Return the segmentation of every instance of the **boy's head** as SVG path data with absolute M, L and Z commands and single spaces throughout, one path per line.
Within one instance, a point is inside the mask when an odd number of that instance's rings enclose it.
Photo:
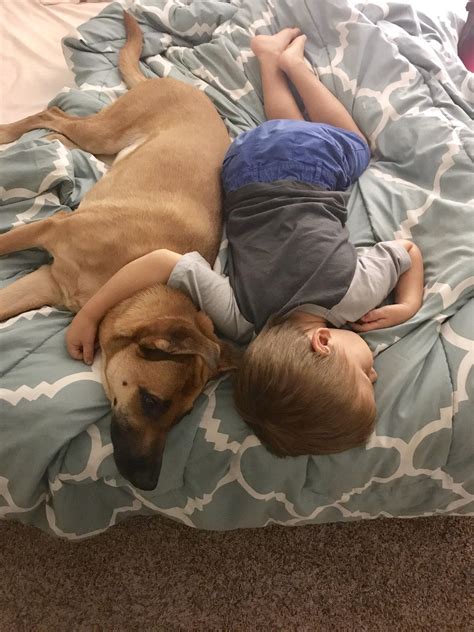
M 278 456 L 291 456 L 335 453 L 363 445 L 373 431 L 376 413 L 373 386 L 376 376 L 369 346 L 354 332 L 324 327 L 324 322 L 314 327 L 302 327 L 290 317 L 282 323 L 266 327 L 248 347 L 236 376 L 234 394 L 237 410 L 268 449 Z

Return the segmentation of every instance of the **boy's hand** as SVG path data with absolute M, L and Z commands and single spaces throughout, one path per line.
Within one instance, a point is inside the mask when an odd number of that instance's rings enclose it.
M 401 304 L 391 304 L 370 311 L 355 323 L 351 323 L 351 327 L 357 332 L 361 333 L 379 329 L 391 327 L 402 323 L 406 321 L 416 313 L 409 305 Z
M 352 328 L 356 331 L 361 333 L 394 326 L 403 323 L 412 317 L 421 308 L 423 295 L 423 261 L 421 252 L 415 244 L 407 240 L 397 240 L 408 252 L 411 262 L 411 267 L 399 277 L 395 290 L 395 304 L 383 306 L 372 310 L 367 313 L 355 323 L 351 323 Z
M 66 343 L 68 352 L 74 359 L 83 360 L 86 364 L 91 365 L 94 358 L 96 336 L 98 325 L 97 321 L 85 313 L 82 309 L 74 318 L 66 334 Z
M 96 335 L 99 324 L 109 309 L 141 290 L 157 283 L 167 283 L 172 270 L 183 255 L 164 249 L 150 252 L 128 263 L 111 277 L 87 302 L 72 321 L 66 336 L 66 343 L 69 354 L 75 359 L 82 360 L 87 364 L 91 364 L 94 357 Z

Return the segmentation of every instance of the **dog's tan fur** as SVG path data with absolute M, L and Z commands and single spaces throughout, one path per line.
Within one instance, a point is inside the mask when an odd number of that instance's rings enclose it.
M 211 263 L 215 258 L 219 244 L 221 198 L 220 169 L 229 141 L 226 129 L 209 99 L 198 89 L 169 78 L 145 79 L 137 66 L 143 38 L 138 24 L 126 13 L 127 42 L 120 55 L 120 71 L 131 90 L 98 114 L 86 117 L 75 117 L 53 108 L 12 124 L 0 126 L 0 143 L 11 142 L 27 131 L 38 128 L 51 129 L 78 146 L 97 155 L 114 155 L 128 148 L 129 153 L 115 161 L 109 172 L 86 195 L 75 213 L 60 212 L 45 220 L 18 227 L 0 236 L 0 254 L 33 247 L 45 248 L 54 256 L 54 262 L 39 269 L 0 291 L 0 320 L 43 305 L 63 305 L 75 312 L 115 273 L 127 263 L 156 249 L 165 248 L 182 253 L 197 250 Z M 231 349 L 215 337 L 211 322 L 181 293 L 163 286 L 155 286 L 128 299 L 109 312 L 100 327 L 100 342 L 103 354 L 104 386 L 113 407 L 112 434 L 117 464 L 122 473 L 140 487 L 149 488 L 156 486 L 164 442 L 170 428 L 191 406 L 209 378 L 233 364 Z

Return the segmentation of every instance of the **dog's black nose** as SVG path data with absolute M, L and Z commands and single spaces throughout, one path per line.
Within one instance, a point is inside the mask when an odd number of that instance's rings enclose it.
M 130 429 L 123 419 L 119 419 L 113 415 L 111 427 L 111 436 L 114 449 L 114 459 L 120 474 L 137 488 L 148 491 L 155 489 L 157 485 L 161 469 L 161 455 L 158 449 L 149 448 L 145 450 L 142 444 L 140 434 Z
M 149 491 L 155 489 L 158 483 L 161 467 L 161 463 L 158 459 L 154 462 L 145 462 L 141 459 L 134 459 L 127 455 L 125 459 L 123 454 L 119 455 L 115 453 L 114 459 L 121 475 L 139 489 Z
M 131 475 L 127 474 L 128 475 L 122 474 L 137 488 L 146 491 L 150 491 L 155 489 L 157 485 L 159 477 L 158 475 L 151 475 L 147 472 L 135 472 Z
M 114 455 L 114 459 L 120 474 L 135 486 L 140 489 L 149 491 L 155 489 L 158 483 L 161 467 L 161 459 L 157 454 L 153 459 L 153 455 L 148 458 L 136 457 L 127 452 L 119 451 L 115 450 Z

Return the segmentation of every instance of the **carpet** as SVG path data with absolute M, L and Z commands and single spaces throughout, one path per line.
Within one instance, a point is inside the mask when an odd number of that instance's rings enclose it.
M 102 632 L 223 630 L 228 631 L 286 630 L 309 631 L 470 631 L 474 629 L 474 569 L 473 548 L 474 522 L 468 518 L 442 517 L 407 520 L 380 520 L 290 528 L 274 526 L 263 529 L 228 532 L 197 531 L 160 517 L 138 517 L 127 521 L 94 538 L 76 543 L 55 539 L 31 527 L 7 522 L 0 522 L 0 632 L 50 632 L 93 631 Z

